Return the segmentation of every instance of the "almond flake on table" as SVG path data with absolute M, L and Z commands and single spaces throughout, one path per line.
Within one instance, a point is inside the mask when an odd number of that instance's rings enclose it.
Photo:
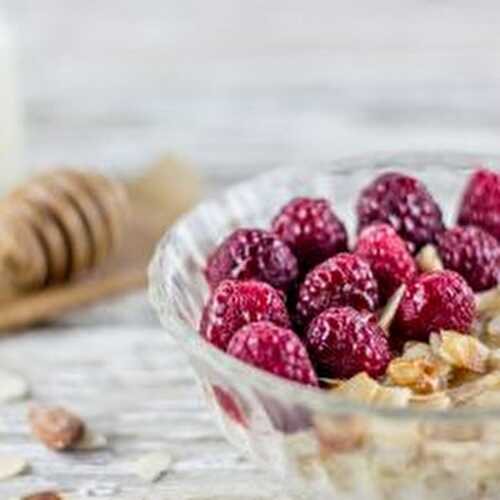
M 0 481 L 10 479 L 14 477 L 18 476 L 27 471 L 29 464 L 24 458 L 15 456 L 0 456 Z
M 0 403 L 7 403 L 22 400 L 27 398 L 29 394 L 29 389 L 27 381 L 17 374 L 0 368 Z
M 83 451 L 87 451 L 100 450 L 106 448 L 108 445 L 108 439 L 102 434 L 93 431 L 87 428 L 84 433 L 82 437 L 73 447 L 73 449 Z
M 132 465 L 133 472 L 138 476 L 143 479 L 150 482 L 155 482 L 161 479 L 168 471 L 172 465 L 173 459 L 170 454 L 161 452 L 155 452 L 143 456 L 134 463 Z

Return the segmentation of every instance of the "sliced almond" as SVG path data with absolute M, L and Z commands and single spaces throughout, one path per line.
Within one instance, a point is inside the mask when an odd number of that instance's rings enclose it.
M 73 447 L 75 450 L 88 451 L 98 450 L 106 448 L 108 446 L 108 442 L 107 437 L 103 435 L 86 428 L 84 433 L 82 437 Z
M 161 479 L 168 471 L 173 463 L 173 459 L 170 454 L 161 452 L 156 452 L 145 455 L 137 460 L 132 467 L 135 474 L 146 481 L 151 482 L 155 482 Z
M 29 464 L 24 458 L 15 456 L 0 456 L 0 481 L 10 479 L 14 477 L 18 476 L 28 470 Z
M 379 325 L 387 334 L 394 319 L 400 304 L 405 294 L 406 290 L 406 285 L 402 284 L 396 291 L 389 300 L 384 309 L 380 317 L 379 321 Z
M 367 431 L 366 420 L 358 416 L 351 416 L 339 417 L 316 416 L 314 419 L 314 426 L 320 443 L 322 456 L 327 456 L 333 453 L 346 453 L 354 451 L 362 447 Z
M 46 491 L 44 492 L 37 493 L 22 497 L 22 498 L 18 500 L 70 500 L 61 494 L 54 491 Z
M 476 307 L 479 314 L 500 314 L 500 285 L 487 291 L 476 294 Z
M 5 370 L 0 370 L 0 403 L 4 403 L 22 400 L 28 396 L 29 392 L 28 382 L 19 375 Z
M 487 365 L 490 353 L 490 349 L 476 338 L 469 335 L 465 335 L 451 330 L 449 331 L 442 331 L 440 336 L 441 341 L 436 353 L 445 361 L 456 368 L 463 368 L 478 373 L 485 373 L 487 369 Z
M 415 392 L 421 394 L 429 394 L 445 387 L 448 374 L 448 366 L 438 359 L 424 358 L 411 359 L 395 358 L 388 366 L 387 374 L 390 382 L 395 385 L 410 388 Z
M 347 381 L 342 385 L 331 392 L 359 402 L 381 406 L 398 407 L 406 407 L 412 394 L 409 389 L 396 387 L 384 387 L 365 373 L 360 373 Z
M 83 421 L 76 415 L 63 408 L 57 407 L 35 407 L 30 410 L 29 418 L 33 432 L 38 439 L 51 449 L 58 451 L 67 450 L 74 447 L 79 442 L 83 435 L 85 427 Z
M 418 266 L 422 272 L 429 272 L 440 271 L 444 269 L 444 266 L 438 252 L 437 248 L 433 244 L 428 244 L 423 247 L 419 252 L 416 257 L 416 261 Z
M 443 391 L 435 392 L 431 394 L 416 394 L 411 396 L 410 403 L 410 407 L 418 409 L 425 409 L 442 410 L 447 409 L 451 407 L 451 398 Z
M 500 389 L 500 371 L 495 371 L 485 375 L 473 381 L 462 384 L 448 391 L 447 394 L 451 399 L 454 406 L 461 406 L 468 403 L 487 391 Z
M 410 341 L 405 344 L 403 351 L 402 359 L 409 360 L 413 360 L 422 358 L 426 359 L 430 359 L 434 356 L 431 348 L 429 344 L 422 342 Z
M 500 313 L 487 322 L 486 330 L 487 340 L 494 345 L 500 347 Z

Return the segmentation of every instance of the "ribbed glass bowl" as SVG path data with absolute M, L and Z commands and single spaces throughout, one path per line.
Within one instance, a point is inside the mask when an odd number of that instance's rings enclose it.
M 499 170 L 499 158 L 450 153 L 410 153 L 367 156 L 317 165 L 304 165 L 278 170 L 232 188 L 220 197 L 203 203 L 177 223 L 162 239 L 150 268 L 150 296 L 165 328 L 187 353 L 200 382 L 207 400 L 228 439 L 282 482 L 284 490 L 293 498 L 307 500 L 339 499 L 444 500 L 500 499 L 500 412 L 499 408 L 443 411 L 371 407 L 281 379 L 235 360 L 207 343 L 197 332 L 202 309 L 209 292 L 202 273 L 207 256 L 230 231 L 239 227 L 268 227 L 272 217 L 282 205 L 297 195 L 328 197 L 354 237 L 355 230 L 354 206 L 360 189 L 383 171 L 398 171 L 410 173 L 423 181 L 441 204 L 448 224 L 454 220 L 457 205 L 469 173 L 480 165 Z

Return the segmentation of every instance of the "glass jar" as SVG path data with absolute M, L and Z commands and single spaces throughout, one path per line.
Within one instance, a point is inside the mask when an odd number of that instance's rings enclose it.
M 21 164 L 21 116 L 15 72 L 14 47 L 12 36 L 0 11 L 0 195 L 3 194 L 27 175 L 26 167 Z

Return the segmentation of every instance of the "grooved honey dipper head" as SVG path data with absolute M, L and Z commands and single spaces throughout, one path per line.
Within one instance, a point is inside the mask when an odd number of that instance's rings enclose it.
M 36 177 L 10 194 L 0 205 L 0 271 L 13 287 L 21 289 L 33 289 L 62 282 L 77 274 L 93 269 L 118 250 L 122 242 L 125 224 L 129 210 L 129 202 L 126 189 L 122 184 L 97 174 L 91 174 L 69 169 L 62 169 Z

